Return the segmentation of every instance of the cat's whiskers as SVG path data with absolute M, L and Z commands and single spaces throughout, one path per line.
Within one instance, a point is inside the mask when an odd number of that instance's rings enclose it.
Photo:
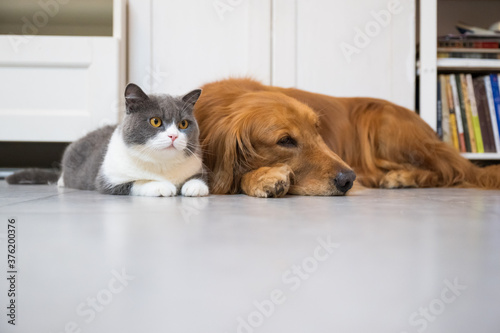
M 154 160 L 153 152 L 150 150 L 153 150 L 149 147 L 143 146 L 136 146 L 131 152 L 139 159 L 147 161 Z
M 187 144 L 191 145 L 195 147 L 198 147 L 203 148 L 208 147 L 208 144 L 203 144 L 196 142 L 197 143 L 188 142 Z
M 189 142 L 187 146 L 196 150 L 197 150 L 201 153 L 203 153 L 208 146 L 206 144 L 205 146 L 193 144 Z M 215 154 L 211 153 L 209 154 L 213 155 Z M 209 153 L 207 150 L 206 153 Z
M 200 148 L 200 152 L 202 155 L 206 154 L 208 155 L 215 156 L 216 154 L 207 150 L 203 149 L 207 146 L 204 147 L 202 146 L 198 147 Z M 197 148 L 197 146 L 195 145 L 191 148 Z
M 203 167 L 202 169 L 205 174 L 209 169 L 207 165 L 203 162 L 202 158 L 201 158 L 195 153 L 193 151 L 186 147 L 185 149 L 189 152 L 190 152 L 192 156 L 193 156 L 198 160 L 200 161 Z
M 199 150 L 199 154 L 202 155 L 204 155 L 205 154 L 214 156 L 216 154 L 208 151 L 207 152 L 204 148 L 208 145 L 203 146 L 190 143 L 189 142 L 186 148 L 191 148 L 195 150 Z
M 194 144 L 189 142 L 187 142 L 186 145 L 186 147 L 195 148 L 193 149 L 200 148 L 202 147 L 199 145 Z
M 155 170 L 159 173 L 164 173 L 169 171 L 166 170 L 171 170 L 186 162 L 186 160 L 183 154 L 178 153 L 178 151 L 165 154 L 165 150 L 161 148 L 148 146 L 150 147 L 140 147 L 143 149 L 137 149 L 134 151 L 134 155 L 145 164 L 149 165 L 151 170 Z
M 186 146 L 185 150 L 186 150 L 193 156 L 197 159 L 201 160 L 201 158 L 193 151 L 187 146 Z

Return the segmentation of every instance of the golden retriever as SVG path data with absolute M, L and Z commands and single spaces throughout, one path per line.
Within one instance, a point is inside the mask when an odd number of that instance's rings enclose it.
M 337 98 L 290 88 L 269 87 L 249 79 L 228 79 L 203 85 L 203 94 L 195 106 L 195 115 L 199 123 L 201 144 L 204 151 L 204 161 L 210 172 L 210 192 L 217 194 L 243 193 L 258 197 L 281 197 L 286 194 L 313 195 L 344 195 L 352 188 L 357 173 L 357 181 L 368 187 L 394 188 L 409 187 L 476 187 L 500 190 L 500 170 L 498 166 L 479 168 L 464 158 L 452 147 L 440 141 L 434 132 L 416 113 L 387 101 L 370 98 Z

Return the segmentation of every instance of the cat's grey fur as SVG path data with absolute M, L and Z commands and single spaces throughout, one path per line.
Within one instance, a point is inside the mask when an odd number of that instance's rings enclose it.
M 117 126 L 106 126 L 90 133 L 68 146 L 63 156 L 62 163 L 62 174 L 58 184 L 71 188 L 86 190 L 97 190 L 103 193 L 119 195 L 134 194 L 132 189 L 136 181 L 149 182 L 175 181 L 159 177 L 160 179 L 148 179 L 134 178 L 134 167 L 130 172 L 126 169 L 127 181 L 115 181 L 123 177 L 123 172 L 116 178 L 113 171 L 114 166 L 120 167 L 120 161 L 108 161 L 114 157 L 106 156 L 117 149 L 112 147 L 124 143 L 122 150 L 133 150 L 138 151 L 130 156 L 143 155 L 146 160 L 145 165 L 150 165 L 156 170 L 164 170 L 162 165 L 155 165 L 156 161 L 153 156 L 162 156 L 158 163 L 168 164 L 170 160 L 164 158 L 164 154 L 169 154 L 176 161 L 190 160 L 194 165 L 192 174 L 182 174 L 176 178 L 175 185 L 177 190 L 175 194 L 180 193 L 181 187 L 188 181 L 195 179 L 201 180 L 196 186 L 201 186 L 206 183 L 201 160 L 201 150 L 199 146 L 199 129 L 193 114 L 193 108 L 201 93 L 200 89 L 195 90 L 181 97 L 174 97 L 167 95 L 146 95 L 137 85 L 129 84 L 125 90 L 126 108 L 126 114 L 121 124 Z M 158 137 L 161 132 L 164 138 L 170 124 L 176 125 L 183 120 L 188 120 L 189 126 L 185 129 L 178 129 L 179 139 L 181 135 L 186 145 L 182 152 L 175 149 L 173 140 L 168 153 L 147 150 L 147 144 Z M 28 182 L 27 178 L 33 178 L 33 170 L 25 170 L 10 176 L 9 183 L 17 183 Z M 162 126 L 156 128 L 151 125 L 149 120 L 154 117 L 162 119 Z M 200 193 L 191 191 L 195 195 L 208 195 L 208 188 Z M 143 190 L 141 195 L 155 195 Z M 160 190 L 155 192 L 159 196 L 164 195 Z M 158 176 L 153 171 L 152 178 Z M 131 164 L 136 168 L 140 164 Z
M 58 180 L 60 173 L 55 170 L 48 170 L 32 168 L 33 169 L 26 169 L 15 173 L 11 175 L 6 178 L 7 183 L 12 184 L 34 185 L 37 184 L 55 184 Z

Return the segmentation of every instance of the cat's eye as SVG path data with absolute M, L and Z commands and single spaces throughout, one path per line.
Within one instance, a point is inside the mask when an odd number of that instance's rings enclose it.
M 289 147 L 289 148 L 293 147 L 297 147 L 297 141 L 291 137 L 289 136 L 284 136 L 278 140 L 277 144 L 284 147 Z
M 182 121 L 178 123 L 178 127 L 181 129 L 186 129 L 189 125 L 189 124 L 188 120 L 182 120 Z
M 162 121 L 161 119 L 157 117 L 154 117 L 150 119 L 150 123 L 153 127 L 157 128 L 161 126 L 162 125 Z

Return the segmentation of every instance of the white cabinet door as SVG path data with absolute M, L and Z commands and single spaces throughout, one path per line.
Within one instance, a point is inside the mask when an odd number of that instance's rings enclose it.
M 0 141 L 67 142 L 77 139 L 87 132 L 105 124 L 112 124 L 117 122 L 122 102 L 125 76 L 124 41 L 124 22 L 125 5 L 123 0 L 115 0 L 113 36 L 107 37 L 43 36 L 0 36 Z
M 254 0 L 250 1 L 234 0 L 192 0 L 176 1 L 154 0 L 150 1 L 138 0 L 130 0 L 130 27 L 130 55 L 129 80 L 138 84 L 148 91 L 175 94 L 182 94 L 205 83 L 231 76 L 250 76 L 269 84 L 270 80 L 271 50 L 271 0 Z
M 415 84 L 415 0 L 249 0 L 193 0 L 177 1 L 155 0 L 129 0 L 130 18 L 129 81 L 140 84 L 148 91 L 175 94 L 181 94 L 205 83 L 229 77 L 249 76 L 268 84 L 280 86 L 290 86 L 336 96 L 366 96 L 384 98 L 413 109 Z
M 415 70 L 415 0 L 358 0 L 354 1 L 334 0 L 274 0 L 273 19 L 273 85 L 294 86 L 303 89 L 335 96 L 366 96 L 384 98 L 414 110 Z

